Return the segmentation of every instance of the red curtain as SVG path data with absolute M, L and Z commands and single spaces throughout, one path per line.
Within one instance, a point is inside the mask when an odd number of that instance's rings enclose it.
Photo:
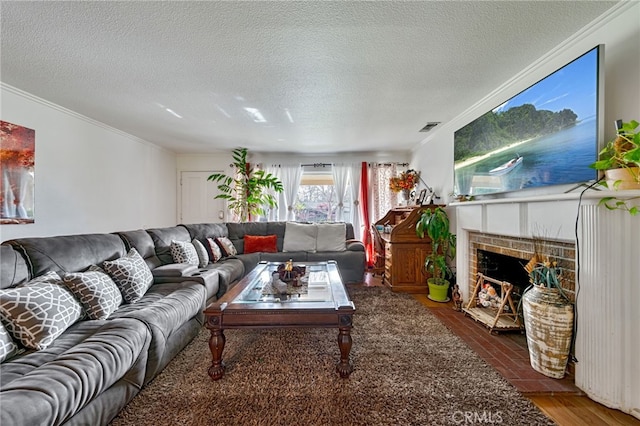
M 363 223 L 364 232 L 362 237 L 365 248 L 367 266 L 370 268 L 374 265 L 374 251 L 373 242 L 371 236 L 371 227 L 369 213 L 369 191 L 368 168 L 367 162 L 362 162 L 361 175 L 361 192 L 360 197 L 361 215 Z

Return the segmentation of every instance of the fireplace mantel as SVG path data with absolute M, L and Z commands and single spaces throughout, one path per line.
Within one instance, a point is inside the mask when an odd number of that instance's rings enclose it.
M 640 233 L 640 217 L 634 217 L 623 211 L 610 211 L 597 205 L 600 198 L 611 195 L 625 198 L 640 197 L 640 191 L 586 191 L 580 200 L 580 190 L 571 193 L 517 198 L 507 198 L 451 203 L 447 210 L 455 209 L 455 225 L 457 236 L 457 254 L 456 263 L 457 281 L 465 303 L 469 300 L 470 260 L 470 232 L 525 238 L 542 235 L 553 240 L 563 241 L 576 245 L 576 264 L 582 265 L 577 278 L 579 286 L 576 308 L 578 313 L 575 353 L 576 357 L 576 385 L 593 399 L 605 405 L 631 414 L 640 419 L 640 370 L 637 363 L 640 358 L 640 313 L 640 252 L 637 246 Z

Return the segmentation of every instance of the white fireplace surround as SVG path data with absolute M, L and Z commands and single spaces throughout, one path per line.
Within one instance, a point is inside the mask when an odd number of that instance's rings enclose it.
M 453 203 L 447 208 L 455 219 L 457 238 L 457 250 L 456 267 L 458 284 L 465 302 L 469 299 L 470 260 L 469 233 L 473 232 L 527 238 L 543 233 L 551 239 L 576 243 L 576 220 L 580 209 L 577 231 L 576 264 L 580 266 L 577 276 L 579 290 L 576 305 L 577 312 L 576 359 L 576 385 L 592 399 L 612 408 L 619 409 L 640 419 L 640 249 L 640 216 L 633 217 L 624 211 L 610 211 L 597 205 L 600 197 L 614 193 L 590 190 L 585 193 L 579 208 L 579 192 L 526 198 L 509 198 Z M 624 191 L 624 197 L 640 196 L 640 191 Z

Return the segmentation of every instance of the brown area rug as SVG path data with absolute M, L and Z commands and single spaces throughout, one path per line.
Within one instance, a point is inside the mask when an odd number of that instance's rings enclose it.
M 426 309 L 410 295 L 393 293 L 384 287 L 364 287 L 359 285 L 348 288 L 356 307 L 351 358 L 355 368 L 349 379 L 341 379 L 334 369 L 339 357 L 336 329 L 264 330 L 227 330 L 223 356 L 226 366 L 225 376 L 220 381 L 213 382 L 206 373 L 211 360 L 208 344 L 208 330 L 203 329 L 196 339 L 179 354 L 164 371 L 129 404 L 113 422 L 112 426 L 139 425 L 457 425 L 465 424 L 549 425 L 553 423 Z

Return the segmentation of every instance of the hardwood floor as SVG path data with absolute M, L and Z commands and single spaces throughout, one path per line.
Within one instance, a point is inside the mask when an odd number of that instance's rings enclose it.
M 525 384 L 533 387 L 530 392 L 522 391 L 523 387 L 517 386 L 518 380 L 511 377 L 504 377 L 511 382 L 542 411 L 560 426 L 594 425 L 601 425 L 640 426 L 640 420 L 619 410 L 611 409 L 592 400 L 583 394 L 571 383 L 571 387 L 564 385 L 567 389 L 564 391 L 550 386 L 548 381 L 555 380 L 541 377 L 534 383 Z M 449 318 L 454 318 L 450 313 L 452 304 L 443 304 L 431 301 L 424 295 L 415 295 L 415 298 L 427 308 L 431 310 L 455 333 L 460 335 L 460 327 L 453 322 L 449 322 Z M 364 286 L 377 286 L 382 285 L 380 277 L 366 274 Z M 506 375 L 503 371 L 491 362 L 492 358 L 485 353 L 480 355 L 488 362 L 493 365 L 500 374 Z M 469 330 L 477 329 L 472 319 L 466 318 L 470 322 L 469 327 L 465 330 L 467 334 L 467 343 Z M 505 335 L 503 343 L 510 344 L 518 338 Z M 472 344 L 468 345 L 477 351 L 482 349 L 478 347 Z M 485 328 L 482 333 L 487 334 Z M 453 321 L 459 321 L 456 317 Z M 473 340 L 481 340 L 477 338 Z

